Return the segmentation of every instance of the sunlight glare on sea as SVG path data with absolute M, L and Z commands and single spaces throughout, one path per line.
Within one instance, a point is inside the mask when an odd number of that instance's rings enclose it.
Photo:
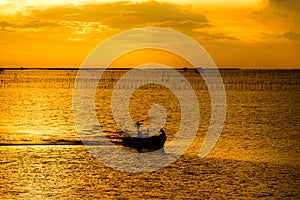
M 198 98 L 201 116 L 198 130 L 195 140 L 185 154 L 169 166 L 150 173 L 136 174 L 120 172 L 106 166 L 92 156 L 80 142 L 80 138 L 76 130 L 72 113 L 72 94 L 77 70 L 5 70 L 0 73 L 0 174 L 1 178 L 0 199 L 55 199 L 59 198 L 74 199 L 89 199 L 93 198 L 110 199 L 136 198 L 177 199 L 200 199 L 215 198 L 220 199 L 281 198 L 300 199 L 300 176 L 299 172 L 300 134 L 299 106 L 300 92 L 300 70 L 221 70 L 227 97 L 227 113 L 222 134 L 212 152 L 202 160 L 197 156 L 209 125 L 211 114 L 211 106 L 210 97 L 205 84 L 197 72 L 193 70 L 180 70 L 191 84 Z M 151 123 L 148 114 L 149 108 L 155 103 L 162 105 L 166 111 L 167 116 L 164 128 L 167 134 L 167 146 L 175 136 L 180 124 L 180 105 L 175 95 L 166 88 L 155 84 L 148 84 L 136 91 L 131 98 L 129 112 L 134 121 L 143 120 L 144 125 Z M 101 128 L 117 147 L 127 151 L 136 152 L 119 144 L 123 134 L 115 122 L 111 110 L 111 93 L 118 79 L 124 74 L 126 70 L 107 70 L 97 86 L 95 108 L 100 126 L 88 131 L 95 132 Z M 85 79 L 80 86 L 85 89 Z M 127 87 L 132 87 L 129 80 Z

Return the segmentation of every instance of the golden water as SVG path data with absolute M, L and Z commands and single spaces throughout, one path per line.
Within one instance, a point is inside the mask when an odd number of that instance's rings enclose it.
M 212 152 L 201 160 L 197 155 L 210 121 L 210 102 L 207 90 L 199 75 L 192 71 L 182 72 L 192 84 L 199 101 L 201 116 L 198 132 L 195 141 L 185 154 L 169 166 L 154 172 L 142 174 L 133 174 L 120 172 L 105 166 L 88 152 L 85 147 L 77 143 L 80 139 L 76 130 L 72 114 L 72 99 L 73 83 L 77 72 L 68 70 L 6 70 L 0 74 L 0 163 L 0 199 L 55 199 L 59 198 L 72 199 L 136 199 L 140 198 L 173 199 L 199 199 L 216 198 L 220 199 L 279 198 L 300 199 L 300 176 L 299 172 L 300 132 L 299 107 L 300 93 L 300 71 L 234 70 L 225 70 L 221 72 L 225 84 L 227 96 L 227 115 L 222 135 Z M 167 145 L 176 134 L 180 121 L 179 103 L 171 92 L 164 88 L 153 85 L 149 85 L 133 94 L 130 105 L 130 114 L 135 121 L 142 119 L 149 123 L 147 116 L 149 107 L 154 103 L 161 103 L 167 111 L 168 116 L 165 128 L 168 137 Z M 104 76 L 97 89 L 95 106 L 100 126 L 113 141 L 118 139 L 120 132 L 113 119 L 111 112 L 110 97 L 112 88 L 124 71 L 108 71 Z

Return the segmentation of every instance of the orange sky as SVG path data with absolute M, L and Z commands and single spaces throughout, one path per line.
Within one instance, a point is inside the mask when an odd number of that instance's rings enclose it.
M 0 67 L 79 67 L 90 51 L 102 41 L 112 35 L 132 28 L 150 26 L 169 28 L 179 31 L 197 40 L 209 53 L 219 67 L 260 68 L 300 68 L 300 60 L 298 55 L 300 51 L 300 0 L 287 0 L 283 1 L 273 0 L 212 0 L 208 1 L 194 0 L 179 1 L 174 0 L 160 1 L 132 1 L 122 2 L 114 0 L 99 1 L 61 0 L 46 1 L 30 0 L 18 0 L 12 1 L 0 0 Z

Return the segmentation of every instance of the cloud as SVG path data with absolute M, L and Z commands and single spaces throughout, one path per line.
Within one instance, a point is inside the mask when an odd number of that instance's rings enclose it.
M 299 33 L 300 31 L 300 1 L 296 0 L 264 0 L 264 6 L 258 10 L 252 11 L 248 18 L 257 21 L 257 26 L 258 34 L 259 38 L 257 40 L 261 42 L 267 42 L 271 41 L 276 42 L 283 42 L 282 39 L 285 38 L 291 40 L 287 37 L 293 38 L 292 34 L 288 32 Z
M 300 1 L 298 0 L 268 0 L 267 3 L 267 9 L 271 12 L 273 16 L 276 16 L 282 20 L 288 27 L 287 28 L 295 30 L 299 30 L 300 32 L 300 14 L 299 16 L 300 10 Z
M 269 5 L 272 7 L 273 7 L 279 8 L 291 11 L 300 12 L 300 1 L 298 0 L 268 0 Z
M 152 24 L 159 25 L 159 24 L 164 25 L 175 25 L 171 28 L 179 28 L 178 24 L 183 26 L 186 31 L 190 25 L 194 25 L 189 29 L 198 28 L 208 23 L 209 23 L 206 17 L 199 13 L 192 12 L 189 6 L 178 5 L 169 3 L 161 3 L 153 1 L 148 2 L 136 3 L 123 2 L 85 5 L 79 7 L 70 6 L 68 7 L 57 7 L 42 11 L 38 10 L 32 13 L 33 15 L 39 18 L 48 18 L 68 21 L 91 22 L 99 22 L 103 25 L 113 29 L 123 30 L 126 29 L 144 26 L 148 26 Z
M 174 4 L 170 3 L 165 3 L 153 1 L 147 1 L 138 3 L 126 2 L 87 4 L 80 6 L 68 5 L 58 6 L 40 9 L 36 8 L 30 8 L 30 15 L 23 16 L 18 18 L 6 17 L 7 21 L 0 21 L 0 31 L 30 31 L 36 32 L 41 31 L 58 31 L 65 32 L 67 34 L 90 35 L 90 37 L 83 37 L 86 38 L 91 38 L 98 34 L 96 37 L 98 38 L 100 33 L 104 32 L 113 34 L 121 31 L 139 27 L 154 26 L 169 28 L 179 31 L 191 36 L 198 36 L 199 29 L 210 26 L 209 20 L 202 14 L 198 12 L 194 12 L 191 6 Z M 65 38 L 72 38 L 74 37 L 67 36 Z M 54 26 L 56 30 L 51 30 Z
M 283 37 L 287 38 L 287 39 L 300 42 L 300 33 L 296 33 L 291 31 L 292 32 L 288 32 L 283 35 Z
M 25 20 L 20 20 L 16 21 L 0 21 L 0 30 L 5 31 L 22 31 L 30 29 L 32 30 L 36 29 L 40 29 L 48 27 L 55 27 L 59 26 L 59 24 L 49 21 L 37 20 L 33 20 L 29 21 Z
M 203 28 L 211 26 L 208 22 L 202 22 L 196 21 L 193 19 L 189 19 L 191 20 L 181 21 L 166 21 L 153 23 L 149 23 L 151 24 L 149 25 L 156 26 L 167 28 L 172 28 L 178 30 L 185 31 L 183 32 L 190 31 L 194 31 Z

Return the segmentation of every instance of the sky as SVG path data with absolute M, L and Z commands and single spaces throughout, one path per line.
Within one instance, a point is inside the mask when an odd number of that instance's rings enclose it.
M 300 51 L 300 0 L 185 0 L 145 1 L 89 0 L 85 1 L 77 0 L 54 0 L 50 1 L 36 0 L 0 0 L 0 67 L 79 67 L 89 53 L 101 42 L 113 35 L 129 29 L 143 27 L 161 27 L 176 30 L 192 38 L 202 45 L 214 60 L 218 67 L 227 68 L 261 68 L 265 69 L 272 68 L 300 69 L 300 60 L 298 55 Z M 161 56 L 168 58 L 167 54 L 162 53 Z M 133 56 L 128 56 L 128 63 Z

